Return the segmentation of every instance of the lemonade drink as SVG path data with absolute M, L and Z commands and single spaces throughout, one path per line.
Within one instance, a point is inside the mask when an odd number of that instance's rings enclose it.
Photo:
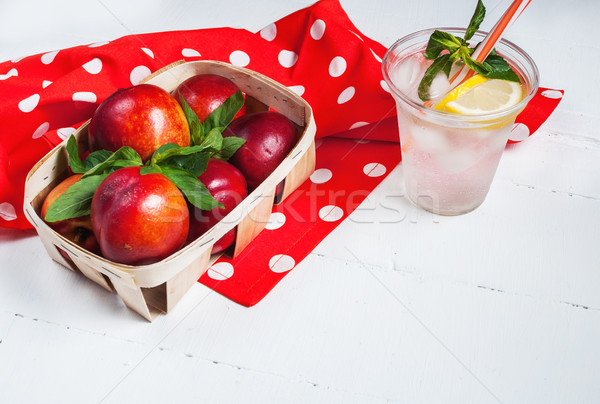
M 445 97 L 451 87 L 445 74 L 441 73 L 435 77 L 429 91 L 431 98 L 426 104 L 417 96 L 419 84 L 427 68 L 433 62 L 422 56 L 429 38 L 434 30 L 424 30 L 400 39 L 388 51 L 383 60 L 383 75 L 396 101 L 406 194 L 413 203 L 429 211 L 443 215 L 459 215 L 473 210 L 483 202 L 487 194 L 516 117 L 520 113 L 537 90 L 539 78 L 536 66 L 529 56 L 517 46 L 505 41 L 498 42 L 496 51 L 507 60 L 520 79 L 520 83 L 497 80 L 489 80 L 476 75 Z M 439 28 L 457 36 L 464 34 L 465 29 Z M 484 33 L 477 32 L 473 38 L 474 44 L 484 39 Z

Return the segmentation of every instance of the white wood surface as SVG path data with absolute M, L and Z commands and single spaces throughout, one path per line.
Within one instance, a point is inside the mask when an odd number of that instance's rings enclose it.
M 197 283 L 172 312 L 150 324 L 126 308 L 117 296 L 51 262 L 35 233 L 0 229 L 0 402 L 119 403 L 123 402 L 326 403 L 600 403 L 600 190 L 599 75 L 594 72 L 600 64 L 597 21 L 600 3 L 594 0 L 535 0 L 506 36 L 530 53 L 539 65 L 543 86 L 565 89 L 566 95 L 553 117 L 531 138 L 506 150 L 486 202 L 473 213 L 459 217 L 434 217 L 409 205 L 401 188 L 401 164 L 361 206 L 257 306 L 245 309 Z M 243 27 L 254 31 L 312 1 L 275 1 L 78 1 L 21 2 L 0 0 L 0 60 L 143 32 L 222 26 Z M 388 46 L 401 35 L 426 27 L 465 24 L 476 1 L 472 0 L 380 1 L 341 0 L 350 17 L 361 31 Z M 488 28 L 509 2 L 488 0 Z

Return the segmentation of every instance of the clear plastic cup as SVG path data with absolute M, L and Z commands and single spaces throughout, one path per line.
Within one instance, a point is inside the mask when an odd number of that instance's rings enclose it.
M 538 89 L 539 74 L 535 63 L 522 49 L 506 40 L 501 40 L 494 49 L 505 58 L 521 79 L 523 98 L 519 103 L 507 109 L 484 115 L 466 115 L 444 112 L 427 107 L 416 95 L 416 88 L 428 64 L 417 55 L 424 52 L 429 38 L 435 29 L 427 29 L 409 35 L 399 40 L 391 46 L 384 57 L 382 67 L 384 78 L 396 102 L 406 194 L 413 203 L 426 210 L 441 215 L 459 215 L 472 211 L 483 203 L 488 192 L 516 117 L 522 111 Z M 465 30 L 458 28 L 437 28 L 463 38 Z M 469 42 L 474 45 L 484 39 L 486 32 L 477 32 Z M 406 62 L 418 64 L 408 67 Z

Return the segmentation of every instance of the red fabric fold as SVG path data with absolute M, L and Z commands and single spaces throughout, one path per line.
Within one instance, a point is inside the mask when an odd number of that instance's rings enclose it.
M 246 67 L 266 75 L 301 94 L 312 105 L 318 130 L 320 146 L 317 150 L 317 173 L 274 211 L 273 221 L 236 260 L 222 259 L 201 278 L 201 282 L 242 304 L 251 305 L 259 301 L 363 200 L 400 160 L 395 106 L 381 75 L 381 60 L 387 48 L 362 34 L 352 23 L 337 0 L 322 0 L 307 8 L 297 11 L 254 34 L 243 29 L 221 28 L 166 32 L 126 36 L 107 43 L 92 44 L 30 56 L 0 64 L 0 213 L 0 226 L 24 229 L 31 227 L 22 212 L 23 190 L 26 174 L 34 164 L 90 117 L 97 106 L 116 89 L 136 84 L 150 73 L 178 60 L 219 60 Z M 511 141 L 519 141 L 534 133 L 559 103 L 563 91 L 542 88 L 518 119 Z M 283 217 L 286 223 L 275 230 L 276 220 Z

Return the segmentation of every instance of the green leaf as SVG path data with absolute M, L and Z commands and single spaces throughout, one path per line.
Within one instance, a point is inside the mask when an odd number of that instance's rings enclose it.
M 166 143 L 159 147 L 153 154 L 152 159 L 159 158 L 161 158 L 159 156 L 166 152 L 166 151 L 180 148 L 183 146 L 181 146 L 176 143 Z
M 161 168 L 166 167 L 173 167 L 186 170 L 193 176 L 198 177 L 205 171 L 210 157 L 215 153 L 214 147 L 218 146 L 219 136 L 222 142 L 222 137 L 219 131 L 214 136 L 216 139 L 214 144 L 206 144 L 184 147 L 174 144 L 171 146 L 161 148 L 154 153 L 150 165 L 156 165 Z M 208 141 L 213 138 L 211 134 L 205 141 Z
M 171 165 L 171 162 L 176 158 L 198 154 L 210 154 L 214 153 L 213 145 L 200 145 L 184 147 L 179 146 L 174 144 L 174 147 L 166 148 L 160 153 L 155 153 L 150 161 L 150 165 Z
M 113 167 L 118 167 L 118 168 L 130 166 L 142 166 L 143 164 L 142 160 L 138 153 L 133 149 L 127 146 L 123 146 L 115 152 L 110 155 L 106 160 L 96 165 L 92 168 L 84 173 L 82 178 L 108 173 L 114 171 Z
M 418 94 L 422 101 L 429 100 L 429 89 L 434 78 L 440 71 L 444 71 L 448 77 L 453 64 L 462 62 L 470 69 L 488 78 L 503 79 L 518 82 L 519 78 L 506 61 L 493 50 L 483 63 L 479 63 L 471 57 L 475 49 L 470 47 L 467 41 L 471 39 L 484 19 L 486 11 L 482 1 L 478 0 L 477 5 L 465 34 L 464 39 L 458 38 L 451 34 L 436 30 L 431 34 L 424 56 L 433 62 L 426 71 L 419 85 Z
M 205 138 L 201 143 L 200 146 L 206 149 L 212 150 L 216 152 L 222 149 L 223 139 L 222 133 L 225 128 L 219 127 L 215 127 L 208 132 Z
M 221 128 L 221 133 L 227 127 L 234 117 L 242 107 L 244 103 L 244 98 L 241 91 L 237 91 L 226 99 L 223 104 L 213 111 L 205 120 L 203 124 L 204 134 L 208 136 L 211 131 L 216 128 Z
M 162 172 L 161 168 L 157 165 L 148 165 L 140 168 L 140 175 L 144 175 L 158 173 L 162 173 Z
M 465 46 L 459 50 L 462 60 L 467 67 L 476 72 L 485 76 L 489 73 L 488 68 L 483 64 L 474 60 L 471 56 L 471 52 Z
M 150 160 L 150 165 L 156 164 L 163 160 L 167 159 L 171 155 L 179 153 L 182 148 L 181 146 L 175 143 L 167 143 L 158 148 L 153 154 Z
M 102 175 L 96 175 L 82 178 L 67 189 L 64 194 L 57 198 L 47 211 L 44 219 L 49 222 L 54 222 L 84 216 L 90 213 L 91 202 L 94 194 L 97 188 L 108 175 L 107 173 Z
M 140 165 L 138 161 L 132 160 L 118 159 L 120 160 L 115 160 L 105 172 L 105 173 L 109 173 L 117 170 L 118 169 L 126 167 L 139 167 Z
M 73 173 L 79 174 L 83 174 L 87 170 L 84 164 L 81 160 L 79 154 L 77 144 L 75 137 L 72 134 L 67 141 L 66 148 L 68 156 L 68 163 Z
M 195 177 L 199 177 L 206 170 L 209 159 L 211 157 L 211 153 L 207 152 L 200 152 L 186 155 L 179 155 L 173 156 L 158 164 L 161 166 L 168 166 L 175 167 L 183 169 L 187 171 Z
M 86 169 L 86 171 L 103 162 L 107 160 L 111 156 L 112 152 L 105 150 L 98 150 L 89 154 L 85 159 L 83 163 Z
M 501 79 L 516 82 L 520 82 L 519 76 L 514 72 L 508 63 L 503 57 L 499 55 L 493 50 L 488 56 L 483 63 L 488 70 L 488 73 L 484 76 L 491 79 Z
M 451 54 L 464 44 L 463 40 L 449 33 L 443 32 L 444 31 L 435 30 L 430 37 L 424 55 L 426 59 L 431 60 L 436 59 L 444 50 L 448 50 Z
M 478 30 L 481 23 L 485 17 L 486 11 L 482 1 L 478 0 L 476 8 L 464 36 L 465 41 L 471 39 L 475 32 Z
M 234 136 L 231 136 L 223 138 L 222 145 L 221 149 L 216 153 L 214 157 L 224 160 L 227 160 L 236 153 L 239 148 L 247 141 L 242 138 Z
M 216 207 L 224 208 L 224 205 L 214 199 L 204 184 L 194 176 L 187 171 L 180 168 L 167 166 L 161 168 L 163 174 L 170 180 L 183 192 L 190 203 L 203 210 L 210 210 Z
M 430 99 L 429 93 L 429 89 L 433 81 L 436 76 L 440 71 L 444 71 L 448 75 L 450 71 L 452 64 L 450 61 L 450 54 L 445 54 L 435 59 L 433 63 L 429 66 L 425 73 L 423 78 L 420 83 L 418 89 L 418 95 L 421 100 L 426 101 Z
M 190 144 L 195 145 L 200 144 L 204 136 L 204 128 L 197 115 L 192 109 L 180 93 L 179 94 L 179 100 L 187 120 L 190 131 Z

